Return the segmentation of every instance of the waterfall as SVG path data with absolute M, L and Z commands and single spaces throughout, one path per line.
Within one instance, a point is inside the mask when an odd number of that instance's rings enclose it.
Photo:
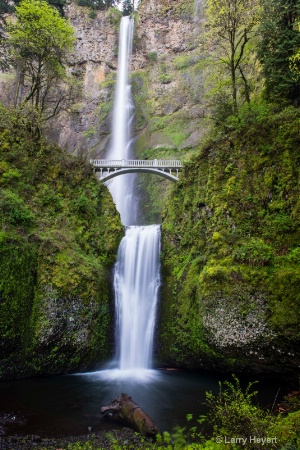
M 118 72 L 114 103 L 112 127 L 112 141 L 108 155 L 108 159 L 115 160 L 132 159 L 131 138 L 130 134 L 133 115 L 133 104 L 131 98 L 131 86 L 129 80 L 129 71 L 132 49 L 133 31 L 134 21 L 127 16 L 122 18 L 120 26 L 118 58 Z M 137 207 L 134 198 L 134 183 L 135 175 L 130 174 L 120 176 L 116 179 L 111 180 L 108 185 L 113 198 L 121 217 L 123 225 L 130 225 L 137 222 Z
M 145 369 L 151 368 L 152 350 L 158 292 L 160 281 L 159 261 L 160 255 L 160 228 L 157 224 L 144 227 L 137 227 L 133 226 L 128 228 L 119 248 L 114 280 L 114 284 L 116 299 L 118 342 L 118 351 L 120 370 Z
M 155 325 L 155 319 L 160 281 L 160 225 L 137 226 L 137 200 L 134 194 L 134 175 L 129 174 L 118 176 L 109 182 L 108 186 L 121 217 L 122 222 L 126 227 L 126 236 L 121 240 L 114 272 L 114 285 L 116 312 L 116 342 L 118 366 L 121 374 L 137 372 L 151 368 L 153 342 Z M 112 136 L 112 142 L 107 159 L 132 159 L 130 130 L 133 116 L 133 106 L 131 98 L 131 88 L 129 80 L 129 71 L 132 47 L 133 25 L 133 20 L 128 17 L 123 17 L 121 21 L 119 40 L 118 73 L 113 113 Z

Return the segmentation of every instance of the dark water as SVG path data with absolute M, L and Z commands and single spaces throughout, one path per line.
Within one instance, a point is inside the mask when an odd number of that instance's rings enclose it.
M 110 428 L 106 421 L 101 418 L 100 407 L 109 404 L 113 398 L 125 392 L 132 396 L 133 400 L 151 416 L 162 430 L 171 430 L 176 425 L 186 425 L 186 414 L 193 413 L 196 417 L 207 412 L 205 404 L 205 391 L 218 392 L 218 381 L 226 379 L 219 374 L 197 373 L 181 371 L 150 371 L 148 375 L 137 379 L 121 379 L 115 376 L 111 370 L 107 372 L 97 372 L 81 375 L 72 375 L 48 378 L 39 378 L 27 380 L 0 383 L 0 417 L 7 413 L 14 413 L 19 417 L 23 418 L 23 424 L 13 420 L 6 427 L 6 434 L 39 434 L 43 436 L 53 436 L 85 434 L 90 426 L 96 431 Z M 261 405 L 271 407 L 273 403 L 279 388 L 283 389 L 283 382 L 266 380 L 260 382 L 256 389 L 260 390 L 259 401 Z M 246 386 L 248 381 L 242 380 L 242 385 Z

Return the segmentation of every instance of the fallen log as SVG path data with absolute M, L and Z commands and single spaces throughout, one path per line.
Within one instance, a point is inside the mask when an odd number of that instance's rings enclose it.
M 139 407 L 132 399 L 128 394 L 122 393 L 120 397 L 117 397 L 113 399 L 110 405 L 101 407 L 101 411 L 102 415 L 114 420 L 120 420 L 140 433 L 145 436 L 152 436 L 156 435 L 159 431 L 154 421 L 150 418 L 148 414 Z

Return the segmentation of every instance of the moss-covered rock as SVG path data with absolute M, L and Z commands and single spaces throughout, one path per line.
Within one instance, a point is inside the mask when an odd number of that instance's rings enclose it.
M 298 325 L 300 317 L 299 222 L 299 134 L 300 114 L 298 109 L 289 108 L 281 112 L 273 111 L 263 104 L 242 109 L 238 117 L 228 119 L 225 127 L 187 163 L 180 181 L 174 187 L 164 213 L 163 224 L 163 276 L 164 280 L 159 331 L 161 344 L 160 355 L 165 362 L 196 368 L 206 367 L 230 370 L 274 372 L 295 372 L 300 363 L 299 346 L 300 338 Z
M 111 270 L 123 229 L 109 193 L 97 180 L 89 164 L 66 154 L 57 147 L 36 139 L 31 135 L 26 120 L 1 106 L 0 133 L 1 153 L 0 176 L 0 317 L 0 378 L 13 378 L 39 374 L 62 373 L 87 368 L 107 358 L 110 353 L 110 328 L 111 324 L 110 303 Z

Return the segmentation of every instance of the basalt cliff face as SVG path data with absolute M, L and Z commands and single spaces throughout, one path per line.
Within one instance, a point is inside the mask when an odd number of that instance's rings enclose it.
M 165 151 L 173 154 L 196 146 L 200 141 L 205 127 L 199 125 L 204 115 L 201 99 L 200 77 L 187 67 L 195 66 L 199 58 L 194 50 L 201 21 L 201 5 L 199 1 L 196 8 L 193 1 L 186 2 L 170 0 L 154 1 L 142 1 L 135 19 L 136 23 L 132 61 L 132 84 L 135 109 L 134 133 L 137 138 L 136 147 L 137 156 L 144 157 L 145 152 L 161 149 L 162 157 Z M 90 19 L 88 9 L 76 6 L 72 3 L 66 8 L 66 14 L 75 28 L 77 40 L 74 55 L 71 62 L 71 70 L 81 80 L 82 86 L 81 96 L 72 108 L 71 114 L 60 118 L 56 125 L 56 132 L 51 134 L 61 146 L 76 154 L 87 154 L 93 157 L 102 157 L 107 149 L 111 130 L 111 116 L 117 65 L 117 52 L 120 15 L 119 11 L 111 9 L 105 12 L 99 11 L 96 18 Z
M 103 156 L 109 139 L 111 128 L 111 112 L 117 63 L 118 26 L 121 12 L 114 10 L 109 13 L 99 11 L 96 18 L 90 18 L 88 8 L 84 8 L 71 3 L 66 8 L 65 13 L 75 29 L 76 41 L 75 50 L 70 60 L 70 70 L 77 80 L 80 86 L 76 101 L 68 112 L 60 117 L 51 125 L 49 134 L 54 141 L 74 155 L 96 157 Z

